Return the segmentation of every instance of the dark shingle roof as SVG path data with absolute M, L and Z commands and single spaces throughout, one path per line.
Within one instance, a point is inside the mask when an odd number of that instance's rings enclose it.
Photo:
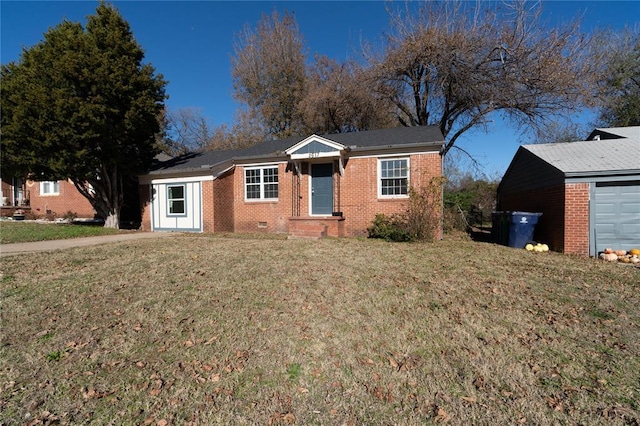
M 308 137 L 294 137 L 282 140 L 266 141 L 245 149 L 222 150 L 188 154 L 166 161 L 157 163 L 148 174 L 153 175 L 207 171 L 217 165 L 236 160 L 250 159 L 262 157 L 268 159 L 280 157 L 287 158 L 283 151 Z M 322 137 L 344 145 L 354 150 L 362 150 L 381 149 L 405 145 L 417 145 L 440 146 L 444 143 L 444 137 L 437 126 L 421 126 L 419 127 L 404 127 L 367 131 L 322 135 Z

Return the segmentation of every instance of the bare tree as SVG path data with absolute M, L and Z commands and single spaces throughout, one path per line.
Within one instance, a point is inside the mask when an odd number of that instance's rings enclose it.
M 173 156 L 193 152 L 202 151 L 210 144 L 213 136 L 212 128 L 207 119 L 202 114 L 202 110 L 196 108 L 188 107 L 174 110 L 167 110 L 164 117 L 165 128 L 164 151 Z
M 553 143 L 571 142 L 584 140 L 588 135 L 591 130 L 593 130 L 593 126 L 587 124 L 577 123 L 570 121 L 562 120 L 564 121 L 552 121 L 537 129 L 536 130 L 536 137 L 530 142 L 538 144 Z
M 268 133 L 261 123 L 260 117 L 257 117 L 254 110 L 240 109 L 236 115 L 233 126 L 230 127 L 225 124 L 216 127 L 213 132 L 210 142 L 205 149 L 208 150 L 216 150 L 246 148 L 269 139 Z
M 376 55 L 369 49 L 366 56 L 374 74 L 375 89 L 378 95 L 393 102 L 397 109 L 397 118 L 402 125 L 437 125 L 446 137 L 445 154 L 451 149 L 462 134 L 473 127 L 486 125 L 491 114 L 497 112 L 505 113 L 519 125 L 537 125 L 546 118 L 572 110 L 589 101 L 594 92 L 589 70 L 589 61 L 586 60 L 588 40 L 580 34 L 578 23 L 555 29 L 544 26 L 540 18 L 541 6 L 523 2 L 512 3 L 502 10 L 495 2 L 429 2 L 423 3 L 417 13 L 411 8 L 415 5 L 410 3 L 392 14 L 392 31 L 386 38 L 385 49 Z
M 301 113 L 308 132 L 321 133 L 336 133 L 357 131 L 391 127 L 395 125 L 392 114 L 393 106 L 385 99 L 378 98 L 371 92 L 366 76 L 367 71 L 355 62 L 350 61 L 340 63 L 323 55 L 316 55 L 315 62 L 308 73 L 308 85 L 307 94 L 298 106 Z
M 282 17 L 275 11 L 270 15 L 263 15 L 254 30 L 248 26 L 238 35 L 232 59 L 232 72 L 234 88 L 234 97 L 247 105 L 249 109 L 259 116 L 263 125 L 272 137 L 283 138 L 301 133 L 301 123 L 297 107 L 304 95 L 306 74 L 304 43 L 294 16 L 286 12 Z
M 640 125 L 640 26 L 617 34 L 605 33 L 602 38 L 603 42 L 599 45 L 606 59 L 602 63 L 606 64 L 602 71 L 602 75 L 600 79 L 603 104 L 599 118 L 605 126 L 635 126 Z

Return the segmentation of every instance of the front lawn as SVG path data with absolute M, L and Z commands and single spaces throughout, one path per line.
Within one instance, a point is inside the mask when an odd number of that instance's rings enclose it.
M 640 268 L 551 253 L 536 253 L 468 241 L 448 241 L 431 244 L 396 244 L 360 239 L 297 240 L 220 238 L 209 235 L 178 235 L 156 240 L 144 240 L 3 259 L 1 285 L 0 424 L 43 422 L 110 424 L 514 424 L 638 424 L 640 416 Z
M 112 235 L 120 231 L 102 226 L 75 224 L 53 223 L 25 222 L 1 220 L 0 223 L 0 244 L 5 244 L 25 242 L 51 240 L 94 236 L 105 235 Z

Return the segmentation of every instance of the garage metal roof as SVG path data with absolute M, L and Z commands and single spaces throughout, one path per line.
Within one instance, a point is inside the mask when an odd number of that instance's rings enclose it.
M 640 126 L 630 126 L 628 127 L 600 128 L 596 128 L 589 136 L 586 140 L 593 140 L 598 138 L 603 139 L 609 139 L 626 138 L 638 140 L 640 141 Z
M 522 147 L 559 170 L 569 177 L 588 175 L 607 175 L 640 173 L 640 127 L 597 129 L 608 133 L 620 136 L 627 135 L 616 139 L 606 139 L 561 143 L 524 145 Z

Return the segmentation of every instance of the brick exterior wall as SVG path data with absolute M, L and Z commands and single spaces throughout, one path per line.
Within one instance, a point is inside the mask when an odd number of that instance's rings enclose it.
M 500 194 L 499 209 L 505 211 L 520 211 L 539 212 L 543 213 L 535 229 L 534 240 L 547 243 L 551 250 L 572 254 L 589 255 L 589 195 L 590 187 L 588 183 L 580 183 L 576 184 L 564 184 L 510 194 Z
M 290 184 L 291 172 L 286 173 L 287 163 L 280 163 L 278 166 L 278 201 L 245 201 L 245 180 L 244 182 L 245 168 L 242 166 L 236 166 L 233 176 L 233 214 L 234 232 L 263 232 L 288 233 L 288 220 L 291 215 L 292 184 Z
M 378 199 L 378 157 L 355 157 L 349 159 L 345 166 L 344 176 L 339 175 L 338 162 L 334 161 L 334 207 L 343 213 L 344 221 L 342 235 L 347 236 L 367 236 L 367 229 L 377 213 L 391 214 L 406 211 L 408 198 L 392 199 Z M 294 187 L 298 178 L 291 170 L 287 170 L 287 163 L 282 163 L 278 165 L 279 187 L 278 201 L 244 201 L 244 167 L 238 166 L 233 174 L 235 197 L 221 189 L 217 193 L 224 194 L 222 200 L 217 197 L 216 206 L 233 197 L 233 232 L 270 232 L 285 233 L 289 232 L 289 220 L 295 213 Z M 414 186 L 427 185 L 433 177 L 440 177 L 442 172 L 440 153 L 410 155 L 410 183 Z M 299 196 L 299 217 L 309 217 L 310 205 L 309 189 L 310 181 L 310 165 L 303 161 L 301 169 Z M 441 215 L 440 210 L 433 214 Z M 442 237 L 440 229 L 438 237 Z M 224 211 L 230 211 L 225 206 Z
M 549 248 L 555 251 L 564 252 L 564 185 L 556 185 L 550 187 L 519 192 L 512 194 L 501 194 L 499 201 L 499 209 L 503 211 L 514 211 L 541 212 L 542 216 L 539 219 L 538 223 L 535 227 L 534 240 L 548 244 Z
M 30 181 L 26 182 L 26 188 L 30 193 L 30 203 L 31 211 L 34 215 L 42 217 L 49 211 L 58 217 L 62 217 L 69 211 L 74 213 L 80 218 L 94 218 L 95 212 L 88 200 L 78 192 L 72 182 L 65 180 L 59 180 L 59 194 L 55 195 L 40 195 L 40 189 L 41 187 L 40 182 Z
M 284 163 L 278 163 L 278 201 L 245 201 L 245 167 L 240 165 L 211 181 L 202 182 L 203 218 L 203 232 L 259 232 L 290 233 L 290 226 L 305 226 L 304 221 L 291 225 L 292 217 L 309 217 L 310 205 L 309 187 L 310 183 L 310 166 L 308 162 L 301 162 L 301 176 L 299 177 Z M 406 211 L 409 198 L 391 199 L 382 199 L 378 197 L 378 157 L 353 157 L 346 162 L 344 176 L 340 175 L 337 160 L 326 159 L 334 162 L 334 209 L 342 211 L 344 220 L 333 220 L 327 227 L 327 234 L 331 236 L 361 236 L 367 234 L 367 230 L 377 213 L 391 214 Z M 433 153 L 410 155 L 410 185 L 415 186 L 427 185 L 433 177 L 440 177 L 442 173 L 441 157 L 437 151 Z M 147 185 L 141 185 L 140 199 L 143 204 L 142 221 L 142 230 L 151 230 L 148 187 Z M 434 214 L 440 216 L 442 212 L 440 207 Z M 439 237 L 443 237 L 440 230 Z
M 378 158 L 374 157 L 366 158 L 350 158 L 346 166 L 344 175 L 340 180 L 341 192 L 341 206 L 345 219 L 345 232 L 347 236 L 366 236 L 368 228 L 378 212 L 388 215 L 405 211 L 408 204 L 408 198 L 395 199 L 378 197 Z M 410 155 L 410 185 L 420 187 L 428 184 L 432 178 L 442 176 L 441 158 L 438 152 L 428 154 Z M 441 216 L 441 211 L 433 213 Z
M 232 170 L 216 178 L 212 183 L 213 187 L 213 196 L 214 202 L 213 206 L 214 224 L 214 232 L 234 232 L 235 228 L 234 221 L 234 174 Z M 209 214 L 206 210 L 203 213 L 205 217 Z
M 202 228 L 203 232 L 214 232 L 215 217 L 214 206 L 214 181 L 209 180 L 209 181 L 201 181 L 202 201 Z
M 150 184 L 141 184 L 139 187 L 139 197 L 141 209 L 141 225 L 140 230 L 148 232 L 152 230 L 151 223 L 150 186 Z
M 565 184 L 565 207 L 564 212 L 565 218 L 564 252 L 566 253 L 589 256 L 589 207 L 590 187 L 589 183 Z

